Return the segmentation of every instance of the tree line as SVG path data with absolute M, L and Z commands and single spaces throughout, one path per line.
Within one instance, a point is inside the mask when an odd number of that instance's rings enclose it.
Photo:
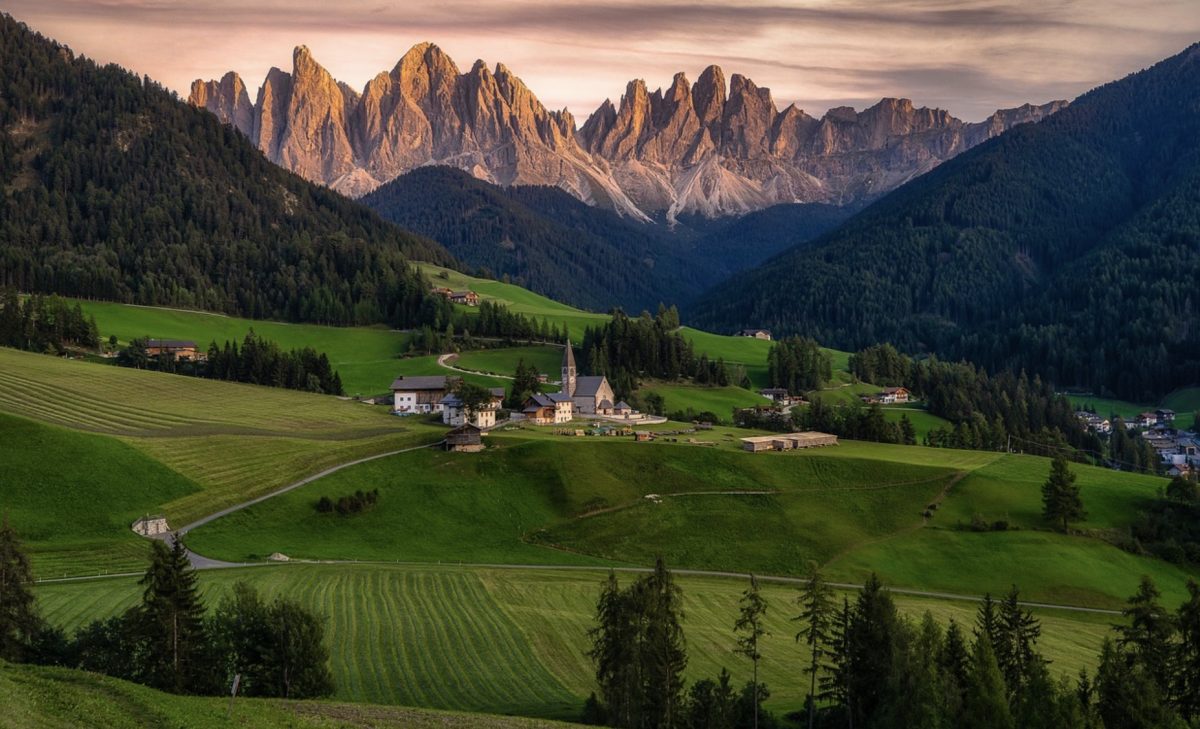
M 805 708 L 785 718 L 813 729 L 907 729 L 913 727 L 969 727 L 979 729 L 1186 729 L 1200 719 L 1200 584 L 1189 582 L 1188 599 L 1173 612 L 1161 604 L 1161 595 L 1151 579 L 1144 577 L 1123 611 L 1123 621 L 1104 642 L 1094 673 L 1055 677 L 1039 648 L 1044 632 L 1039 619 L 1023 606 L 1016 586 L 1001 601 L 985 595 L 971 627 L 938 623 L 927 610 L 919 621 L 900 614 L 889 591 L 873 574 L 855 597 L 840 600 L 814 564 L 800 586 L 789 609 L 796 627 L 795 641 L 805 649 L 794 654 L 794 672 L 807 694 Z M 731 622 L 730 651 L 748 661 L 753 679 L 736 691 L 727 670 L 688 685 L 683 677 L 688 661 L 681 590 L 660 558 L 653 571 L 622 588 L 613 572 L 602 585 L 589 638 L 597 688 L 584 705 L 584 722 L 631 729 L 771 729 L 782 722 L 761 707 L 770 690 L 756 678 L 763 652 L 764 618 L 771 606 L 753 577 Z
M 148 352 L 149 340 L 145 338 L 134 339 L 118 354 L 117 363 L 122 366 L 140 369 L 147 369 L 219 380 L 248 383 L 325 394 L 344 395 L 340 376 L 333 368 L 327 355 L 309 347 L 284 351 L 277 343 L 259 336 L 251 329 L 245 336 L 240 345 L 235 341 L 226 340 L 220 348 L 214 340 L 209 346 L 206 360 L 179 360 L 167 353 L 151 356 Z
M 473 341 L 473 337 L 497 338 L 506 341 L 565 343 L 568 338 L 567 324 L 556 326 L 545 318 L 539 319 L 512 311 L 503 305 L 484 300 L 473 313 L 454 309 L 432 316 L 430 322 L 417 329 L 406 345 L 406 352 L 430 354 L 453 351 L 458 348 L 473 349 L 485 344 Z
M 633 318 L 618 309 L 612 312 L 610 321 L 600 326 L 587 328 L 580 346 L 582 353 L 581 366 L 589 375 L 606 375 L 618 399 L 628 399 L 637 388 L 640 379 L 645 377 L 669 380 L 689 379 L 698 384 L 719 386 L 748 383 L 745 372 L 731 372 L 722 358 L 712 360 L 705 354 L 697 355 L 691 342 L 679 332 L 680 322 L 677 308 L 660 306 L 656 316 L 645 312 Z
M 150 563 L 139 583 L 143 591 L 140 602 L 119 615 L 87 624 L 71 636 L 47 624 L 37 609 L 29 560 L 7 518 L 0 527 L 0 659 L 69 667 L 97 672 L 179 694 L 226 695 L 235 676 L 240 675 L 239 693 L 251 696 L 301 699 L 331 695 L 335 684 L 329 671 L 324 620 L 290 598 L 265 599 L 252 587 L 240 581 L 212 612 L 207 610 L 186 550 L 177 539 L 171 546 L 159 540 L 151 542 Z
M 15 289 L 5 288 L 0 291 L 0 346 L 45 353 L 62 354 L 70 347 L 93 349 L 100 345 L 100 336 L 94 317 L 84 315 L 79 303 L 71 304 L 55 296 L 32 295 L 22 302 Z
M 774 342 L 768 354 L 768 378 L 771 388 L 784 388 L 792 395 L 801 395 L 807 391 L 819 389 L 832 378 L 831 360 L 828 354 L 822 350 L 815 340 L 805 337 L 791 337 Z

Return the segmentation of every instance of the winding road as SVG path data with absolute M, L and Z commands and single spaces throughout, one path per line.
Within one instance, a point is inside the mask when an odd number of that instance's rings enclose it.
M 444 440 L 368 456 L 334 466 L 257 497 L 213 513 L 178 529 L 174 533 L 181 537 L 191 530 L 228 515 L 301 487 L 346 468 L 366 462 L 441 445 Z M 458 562 L 444 565 L 470 569 L 501 569 L 547 571 L 600 571 L 611 570 L 624 573 L 646 573 L 653 570 L 645 567 L 617 566 L 610 567 L 574 565 L 474 563 Z M 194 569 L 201 570 L 272 566 L 282 564 L 269 562 L 229 562 L 206 557 L 187 549 L 189 560 Z M 889 592 L 900 595 L 977 603 L 982 601 L 983 597 L 948 592 L 888 587 Z M 1119 610 L 1053 603 L 1022 601 L 1024 607 L 1081 613 L 1111 615 L 1122 615 Z M 398 566 L 410 565 L 428 567 L 430 563 L 420 562 L 359 560 L 290 560 L 285 564 L 374 564 Z M 686 576 L 748 579 L 751 573 L 745 572 L 677 568 L 672 570 L 674 574 Z M 37 580 L 39 584 L 70 582 L 112 578 L 142 576 L 139 572 L 57 578 Z M 768 582 L 793 585 L 803 584 L 806 580 L 800 577 L 757 574 L 756 578 Z M 828 582 L 833 588 L 849 590 L 861 590 L 863 585 L 854 583 Z M 171 533 L 152 537 L 166 541 L 173 537 Z

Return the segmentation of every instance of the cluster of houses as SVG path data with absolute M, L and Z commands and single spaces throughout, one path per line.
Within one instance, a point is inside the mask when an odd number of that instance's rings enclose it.
M 1187 476 L 1200 472 L 1200 434 L 1175 428 L 1176 413 L 1172 409 L 1162 408 L 1154 411 L 1145 411 L 1125 422 L 1128 428 L 1140 430 L 1142 438 L 1155 450 L 1162 462 L 1168 476 Z M 1101 434 L 1112 433 L 1113 425 L 1111 420 L 1095 413 L 1080 410 L 1075 415 L 1089 430 Z
M 911 399 L 911 395 L 910 391 L 903 387 L 888 387 L 876 393 L 862 395 L 861 398 L 864 403 L 871 404 L 891 404 L 908 403 Z
M 521 415 L 532 424 L 551 425 L 567 423 L 579 416 L 608 420 L 633 421 L 644 419 L 644 415 L 623 401 L 616 401 L 612 387 L 604 376 L 578 376 L 573 350 L 568 342 L 564 350 L 562 369 L 562 390 L 556 393 L 534 394 L 522 406 Z M 429 414 L 440 413 L 445 425 L 460 426 L 469 423 L 465 405 L 454 391 L 459 377 L 440 376 L 401 376 L 392 383 L 393 413 L 400 415 Z M 504 388 L 492 388 L 490 401 L 471 415 L 469 424 L 485 430 L 494 426 L 505 395 Z
M 480 298 L 476 292 L 469 290 L 456 291 L 446 287 L 434 287 L 430 290 L 435 294 L 443 296 L 453 303 L 471 306 L 479 306 Z
M 1176 413 L 1170 409 L 1163 408 L 1153 411 L 1143 412 L 1125 422 L 1127 428 L 1149 431 L 1153 430 L 1161 432 L 1173 429 Z M 1076 412 L 1076 416 L 1087 429 L 1100 434 L 1108 434 L 1112 432 L 1113 425 L 1110 419 L 1089 411 L 1080 410 Z

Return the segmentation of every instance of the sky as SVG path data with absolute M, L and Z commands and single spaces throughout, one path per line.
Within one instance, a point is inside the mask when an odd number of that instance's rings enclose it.
M 1200 40 L 1200 0 L 730 0 L 722 3 L 703 0 L 322 0 L 5 0 L 0 9 L 80 53 L 102 62 L 114 62 L 155 79 L 186 96 L 194 78 L 218 78 L 229 70 L 238 71 L 252 96 L 272 65 L 290 71 L 292 48 L 302 44 L 337 78 L 359 89 L 378 72 L 391 69 L 409 47 L 424 40 L 438 44 L 465 72 L 477 58 L 505 65 L 523 79 L 549 109 L 570 108 L 580 123 L 607 97 L 617 102 L 630 79 L 643 78 L 650 89 L 668 86 L 674 73 L 683 70 L 692 81 L 712 62 L 770 89 L 780 110 L 791 102 L 815 116 L 834 106 L 867 107 L 885 96 L 909 97 L 919 106 L 941 107 L 970 122 L 984 118 L 995 109 L 1076 96 L 1093 87 L 1141 69 Z

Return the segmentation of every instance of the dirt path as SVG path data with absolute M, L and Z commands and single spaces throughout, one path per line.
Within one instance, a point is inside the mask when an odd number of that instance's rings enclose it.
M 457 372 L 500 379 L 511 380 L 515 379 L 513 376 L 489 372 L 461 368 L 451 364 L 451 360 L 459 356 L 454 353 L 448 353 L 437 356 L 437 364 L 442 367 Z M 561 381 L 547 380 L 546 384 L 560 385 Z
M 190 531 L 220 518 L 288 492 L 346 468 L 382 458 L 428 448 L 439 445 L 445 441 L 437 442 L 381 453 L 349 461 L 329 468 L 257 497 L 213 513 L 176 530 L 181 537 Z

